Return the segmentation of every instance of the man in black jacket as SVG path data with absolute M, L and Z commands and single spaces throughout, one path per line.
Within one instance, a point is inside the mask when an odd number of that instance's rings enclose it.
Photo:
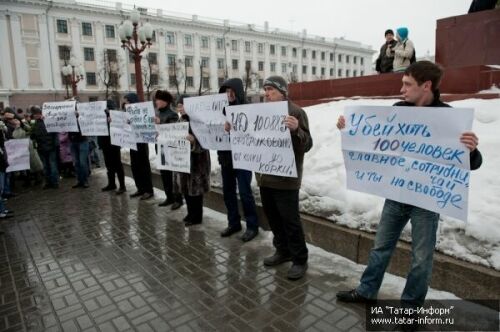
M 400 300 L 411 305 L 423 305 L 431 278 L 434 252 L 439 219 L 438 213 L 408 204 L 386 199 L 378 227 L 374 246 L 370 252 L 368 264 L 361 278 L 360 285 L 354 290 L 337 292 L 337 300 L 345 302 L 366 302 L 376 298 L 391 256 L 404 227 L 411 219 L 412 231 L 412 257 L 411 268 Z M 442 70 L 436 65 L 428 61 L 420 61 L 413 64 L 406 69 L 402 80 L 403 84 L 401 91 L 405 101 L 398 102 L 393 106 L 404 106 L 451 107 L 441 101 L 438 88 L 442 75 Z M 479 138 L 472 132 L 466 132 L 461 135 L 460 140 L 470 151 L 470 165 L 472 171 L 481 167 L 482 159 L 481 154 L 477 148 Z M 337 124 L 338 129 L 344 129 L 346 120 L 341 116 Z
M 173 96 L 166 90 L 158 90 L 155 94 L 154 99 L 155 105 L 158 111 L 158 114 L 156 118 L 156 123 L 158 124 L 175 123 L 179 121 L 179 115 L 171 109 L 173 100 Z M 171 210 L 179 209 L 183 204 L 182 194 L 173 192 L 173 172 L 168 170 L 160 170 L 163 185 L 166 196 L 166 199 L 158 206 L 165 206 L 172 205 Z
M 387 48 L 394 48 L 397 42 L 394 38 L 394 34 L 393 30 L 389 29 L 385 31 L 385 37 L 386 41 L 381 47 L 379 56 L 376 61 L 376 71 L 380 73 L 389 73 L 393 71 L 394 53 L 387 52 Z M 389 53 L 390 55 L 386 54 Z
M 247 226 L 246 231 L 241 237 L 242 241 L 247 242 L 258 236 L 258 221 L 255 203 L 251 187 L 252 175 L 251 171 L 233 168 L 231 151 L 218 151 L 218 159 L 221 166 L 221 171 L 223 186 L 223 193 L 225 205 L 227 209 L 228 226 L 221 234 L 222 237 L 227 237 L 241 230 L 241 217 L 239 213 L 236 187 L 238 184 L 239 193 L 242 203 Z M 245 103 L 244 96 L 243 81 L 238 78 L 233 78 L 225 81 L 220 88 L 219 93 L 227 93 L 228 99 L 230 105 L 237 105 Z

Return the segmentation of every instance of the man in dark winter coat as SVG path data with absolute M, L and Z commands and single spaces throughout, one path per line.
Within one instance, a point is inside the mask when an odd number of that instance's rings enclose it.
M 126 192 L 124 171 L 121 159 L 121 150 L 120 146 L 112 145 L 110 136 L 97 136 L 98 144 L 103 153 L 105 165 L 107 170 L 108 184 L 102 188 L 102 191 L 109 191 L 117 189 L 115 179 L 115 174 L 118 178 L 120 188 L 116 192 L 117 196 Z M 112 100 L 107 100 L 107 107 L 105 111 L 108 119 L 108 132 L 109 132 L 110 110 L 117 110 L 116 103 Z
M 392 52 L 387 52 L 387 48 L 394 48 L 397 42 L 394 38 L 394 34 L 393 30 L 389 29 L 385 31 L 385 37 L 386 41 L 381 47 L 379 56 L 376 61 L 376 71 L 380 73 L 389 73 L 393 71 L 393 64 L 394 56 Z
M 154 102 L 155 100 L 155 105 L 158 111 L 158 115 L 155 122 L 159 124 L 174 123 L 179 122 L 179 117 L 177 113 L 172 110 L 173 97 L 167 90 L 159 90 L 155 93 Z M 179 209 L 183 204 L 182 194 L 173 192 L 173 172 L 168 170 L 160 170 L 163 185 L 166 196 L 166 199 L 158 206 L 165 206 L 172 205 L 171 209 L 174 210 Z
M 252 172 L 247 170 L 237 169 L 233 168 L 231 151 L 218 151 L 218 158 L 221 168 L 224 200 L 227 211 L 228 226 L 221 234 L 222 237 L 227 237 L 241 230 L 241 217 L 239 213 L 236 187 L 238 184 L 239 193 L 245 216 L 246 226 L 246 231 L 241 237 L 242 241 L 247 242 L 253 239 L 258 233 L 258 221 L 255 203 L 251 187 L 252 176 Z M 220 88 L 219 93 L 227 93 L 228 99 L 230 105 L 239 105 L 245 103 L 244 96 L 243 81 L 238 78 L 233 78 L 225 81 Z
M 149 160 L 149 148 L 147 143 L 137 143 L 137 150 L 130 149 L 131 168 L 134 180 L 137 188 L 136 192 L 130 195 L 131 198 L 138 197 L 142 200 L 146 200 L 152 198 L 154 195 L 152 180 L 151 168 Z M 136 93 L 128 93 L 124 98 L 124 104 L 131 104 L 138 103 L 139 99 Z
M 58 162 L 59 142 L 57 133 L 48 133 L 44 122 L 42 118 L 42 111 L 38 106 L 33 106 L 30 110 L 35 121 L 31 133 L 31 138 L 35 144 L 40 158 L 41 158 L 44 167 L 45 181 L 44 189 L 53 188 L 58 188 L 59 184 Z
M 337 293 L 337 300 L 345 302 L 365 302 L 376 299 L 388 264 L 399 237 L 406 224 L 411 220 L 412 232 L 412 259 L 410 271 L 400 300 L 410 305 L 422 306 L 424 302 L 432 275 L 433 257 L 436 241 L 436 234 L 438 229 L 439 213 L 431 211 L 408 204 L 386 199 L 377 231 L 374 246 L 370 252 L 368 264 L 362 276 L 358 287 L 349 291 L 342 291 Z M 403 85 L 401 91 L 405 100 L 397 103 L 393 106 L 422 107 L 451 107 L 440 100 L 439 85 L 442 75 L 442 70 L 432 62 L 426 61 L 419 61 L 409 66 L 405 71 L 402 81 Z M 466 132 L 461 135 L 460 140 L 470 151 L 470 164 L 471 170 L 478 169 L 482 163 L 482 156 L 477 148 L 478 138 L 473 132 Z M 345 126 L 345 119 L 341 115 L 336 126 L 342 130 Z
M 287 274 L 288 279 L 295 280 L 302 278 L 307 270 L 308 251 L 299 213 L 299 192 L 302 178 L 304 154 L 312 148 L 313 142 L 309 131 L 308 118 L 303 109 L 288 100 L 288 115 L 285 119 L 284 124 L 290 131 L 297 170 L 297 178 L 260 174 L 256 174 L 257 181 L 260 188 L 261 198 L 263 208 L 274 236 L 273 244 L 276 249 L 275 254 L 264 259 L 264 266 L 274 266 L 289 261 L 293 263 Z M 287 83 L 281 76 L 271 76 L 264 81 L 265 96 L 266 102 L 275 102 L 287 100 Z

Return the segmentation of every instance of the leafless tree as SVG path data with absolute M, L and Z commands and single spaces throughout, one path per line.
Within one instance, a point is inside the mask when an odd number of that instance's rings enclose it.
M 107 101 L 111 93 L 116 94 L 119 87 L 119 79 L 122 74 L 122 60 L 118 54 L 116 50 L 110 49 L 105 49 L 100 56 L 100 60 L 98 66 L 98 75 L 99 79 L 105 87 L 105 97 Z
M 245 73 L 243 77 L 243 81 L 245 85 L 244 88 L 244 97 L 246 101 L 248 94 L 248 89 L 252 89 L 256 84 L 257 81 L 260 77 L 258 73 L 252 70 L 251 65 L 250 63 L 246 63 L 245 68 Z
M 142 58 L 141 65 L 142 72 L 143 78 L 143 83 L 146 88 L 146 92 L 147 100 L 150 100 L 152 91 L 156 89 L 159 85 L 159 77 L 156 53 L 153 53 L 156 56 L 152 56 L 152 52 L 148 54 Z
M 209 78 L 210 76 L 209 70 L 204 65 L 202 61 L 199 61 L 200 77 L 198 93 L 199 96 L 203 95 L 207 92 L 210 91 L 210 83 L 209 83 L 207 88 L 206 86 L 204 91 L 203 89 L 203 79 L 205 78 Z

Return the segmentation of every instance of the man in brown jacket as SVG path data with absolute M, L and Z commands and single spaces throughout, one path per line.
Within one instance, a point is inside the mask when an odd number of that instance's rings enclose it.
M 290 130 L 297 169 L 298 178 L 285 177 L 262 174 L 256 174 L 257 181 L 259 186 L 263 208 L 274 236 L 273 241 L 276 251 L 274 255 L 264 259 L 264 266 L 274 266 L 289 261 L 293 263 L 286 276 L 293 281 L 303 277 L 307 269 L 308 250 L 306 246 L 304 234 L 299 215 L 299 191 L 301 184 L 304 154 L 312 148 L 312 140 L 309 129 L 307 116 L 303 109 L 289 101 L 288 106 L 288 115 L 285 120 L 285 125 Z M 266 102 L 287 101 L 287 83 L 281 76 L 271 76 L 265 80 L 264 85 Z

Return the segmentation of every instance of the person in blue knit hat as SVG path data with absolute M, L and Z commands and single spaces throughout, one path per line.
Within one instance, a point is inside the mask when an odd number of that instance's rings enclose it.
M 401 27 L 396 30 L 396 39 L 398 42 L 394 48 L 390 49 L 388 48 L 387 52 L 391 52 L 394 57 L 393 66 L 393 72 L 403 72 L 412 62 L 414 58 L 414 54 L 415 50 L 414 45 L 412 41 L 408 39 L 409 31 L 407 27 Z

